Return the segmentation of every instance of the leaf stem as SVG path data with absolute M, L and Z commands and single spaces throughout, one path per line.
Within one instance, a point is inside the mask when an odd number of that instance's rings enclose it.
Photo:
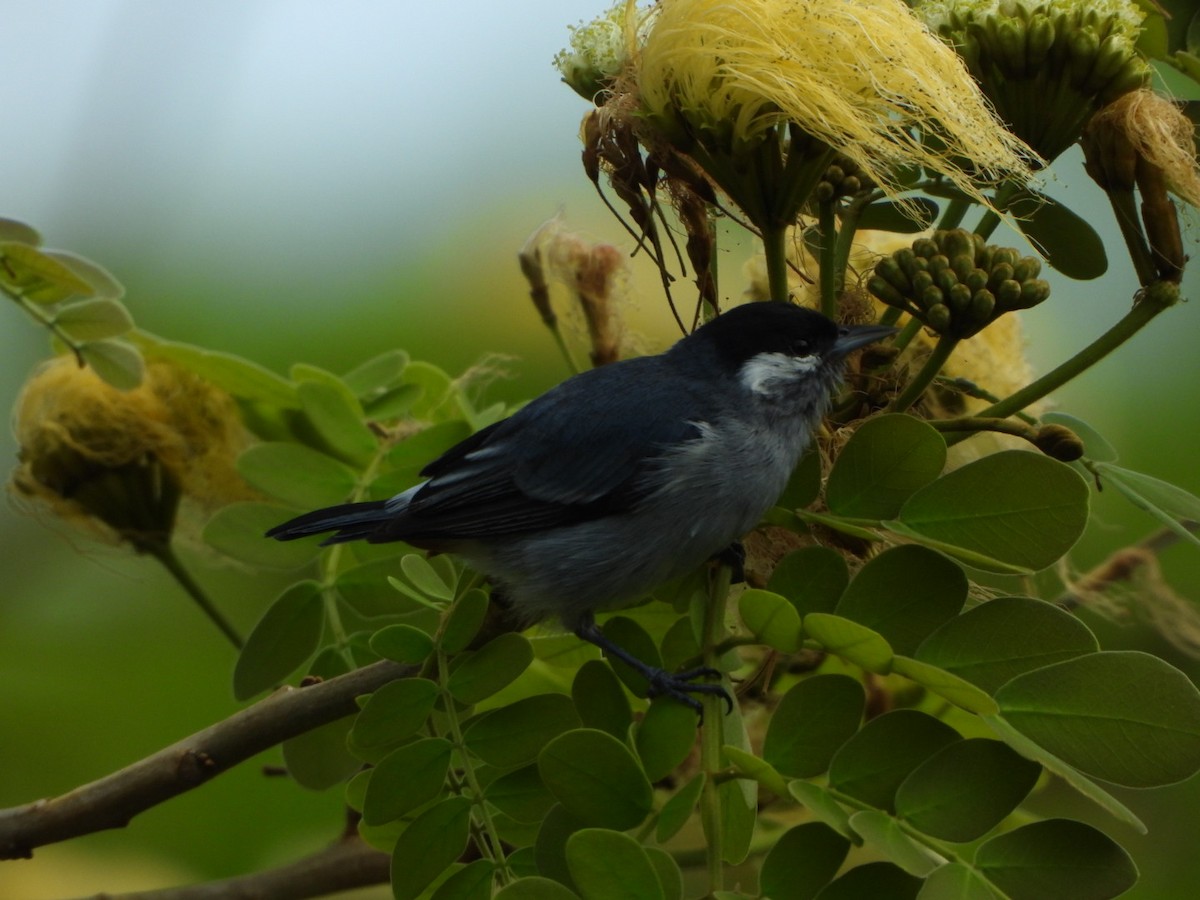
M 786 247 L 787 239 L 787 226 L 773 226 L 761 229 L 765 255 L 770 299 L 784 301 L 788 300 L 790 296 Z
M 903 412 L 919 399 L 944 365 L 957 345 L 959 338 L 942 334 L 923 367 L 908 384 L 903 391 L 889 406 L 889 412 Z
M 721 758 L 725 710 L 723 697 L 705 693 L 702 698 L 704 713 L 701 740 L 701 770 L 707 774 L 701 797 L 701 822 L 706 841 L 706 858 L 710 895 L 723 889 L 723 818 L 718 784 L 714 776 L 723 768 Z M 715 668 L 718 659 L 717 650 L 724 636 L 725 607 L 732 578 L 732 569 L 727 565 L 719 565 L 711 577 L 708 601 L 705 606 L 703 629 L 703 643 L 704 665 Z
M 155 541 L 141 544 L 140 549 L 152 556 L 163 566 L 210 620 L 239 652 L 244 645 L 244 640 L 238 632 L 216 607 L 198 583 L 181 563 L 167 541 Z
M 1003 418 L 1014 414 L 1059 388 L 1101 360 L 1132 337 L 1160 313 L 1179 300 L 1178 287 L 1168 282 L 1155 282 L 1140 294 L 1132 309 L 1114 325 L 1091 344 L 1050 372 L 1021 389 L 977 414 L 981 418 Z M 956 443 L 969 435 L 948 437 L 948 444 Z
M 937 225 L 937 230 L 951 230 L 959 227 L 966 213 L 972 204 L 970 200 L 964 197 L 957 197 L 949 201 Z

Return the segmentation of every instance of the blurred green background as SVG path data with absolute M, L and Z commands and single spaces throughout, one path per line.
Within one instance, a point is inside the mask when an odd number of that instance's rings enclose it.
M 550 60 L 567 39 L 566 27 L 601 11 L 592 0 L 522 0 L 521 4 L 227 0 L 202 4 L 148 0 L 45 0 L 37 4 L 5 3 L 6 49 L 0 57 L 0 103 L 6 128 L 1 215 L 28 221 L 54 246 L 75 251 L 106 265 L 127 287 L 127 302 L 140 326 L 163 336 L 242 354 L 282 372 L 299 360 L 342 372 L 385 348 L 402 347 L 457 374 L 490 350 L 510 354 L 512 377 L 493 385 L 491 396 L 513 400 L 534 394 L 565 376 L 561 361 L 527 301 L 514 256 L 530 231 L 560 211 L 574 228 L 632 250 L 632 243 L 602 209 L 580 168 L 577 129 L 585 105 L 559 82 Z M 91 542 L 10 501 L 0 509 L 0 684 L 0 807 L 58 794 L 139 758 L 237 710 L 229 689 L 233 654 L 154 563 Z M 227 876 L 290 860 L 335 838 L 342 821 L 339 793 L 312 794 L 260 771 L 280 757 L 272 753 L 136 819 L 129 828 L 38 850 L 33 860 L 0 863 L 0 897 L 22 900 L 145 888 Z M 1199 312 L 1193 303 L 1169 312 L 1129 348 L 1056 396 L 1060 407 L 1089 421 L 1121 449 L 1123 464 L 1200 491 L 1194 446 L 1200 436 Z M 1092 284 L 1054 280 L 1054 298 L 1025 317 L 1030 357 L 1042 371 L 1101 332 L 1128 307 L 1134 288 L 1107 205 L 1072 154 L 1058 165 L 1047 187 L 1102 229 L 1116 271 Z M 1092 818 L 1134 850 L 1145 876 L 1131 898 L 1192 897 L 1200 872 L 1192 844 L 1200 819 L 1200 791 L 1192 784 L 1150 793 L 1118 792 L 1152 827 L 1147 839 L 1125 832 L 1067 798 L 1069 810 Z M 188 561 L 234 621 L 247 631 L 285 579 L 224 566 L 190 552 Z M 47 354 L 46 337 L 13 308 L 0 309 L 0 399 L 11 404 L 30 369 Z M 1096 522 L 1072 562 L 1084 570 L 1155 526 L 1109 491 L 1097 498 Z M 649 349 L 669 341 L 672 329 L 652 272 L 637 265 L 631 325 Z M 1200 552 L 1177 546 L 1163 556 L 1164 575 L 1185 598 L 1200 597 Z M 1200 670 L 1146 628 L 1101 628 L 1108 646 L 1136 646 L 1162 653 L 1195 676 Z M 736 301 L 741 289 L 738 260 L 722 261 L 725 295 Z M 0 458 L 14 459 L 14 442 L 0 435 Z M 1194 256 L 1200 233 L 1193 210 L 1188 239 Z M 1196 296 L 1200 281 L 1193 270 L 1184 292 Z

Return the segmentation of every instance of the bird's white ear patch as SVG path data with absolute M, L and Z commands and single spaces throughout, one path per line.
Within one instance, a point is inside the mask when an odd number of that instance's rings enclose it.
M 757 354 L 746 361 L 742 366 L 739 373 L 739 380 L 746 389 L 755 394 L 769 394 L 783 383 L 793 383 L 797 380 L 814 372 L 821 365 L 821 358 L 816 354 L 800 357 L 774 352 Z

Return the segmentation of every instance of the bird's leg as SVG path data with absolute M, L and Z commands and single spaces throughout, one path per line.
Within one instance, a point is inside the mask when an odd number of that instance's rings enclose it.
M 721 684 L 693 683 L 695 679 L 703 677 L 721 677 L 719 670 L 708 667 L 699 667 L 677 673 L 669 673 L 660 668 L 647 664 L 607 638 L 591 617 L 574 630 L 574 634 L 581 639 L 593 644 L 609 655 L 618 658 L 646 678 L 649 684 L 648 696 L 667 696 L 689 706 L 702 716 L 703 712 L 701 702 L 690 695 L 694 693 L 707 694 L 723 698 L 732 713 L 733 700 Z
M 737 584 L 745 582 L 745 565 L 746 553 L 744 545 L 741 541 L 735 541 L 712 557 L 713 562 L 729 566 L 731 573 L 731 584 Z

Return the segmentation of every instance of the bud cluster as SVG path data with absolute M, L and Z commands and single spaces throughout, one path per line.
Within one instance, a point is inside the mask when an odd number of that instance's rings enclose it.
M 980 3 L 973 0 L 922 4 L 918 9 L 938 34 L 953 45 L 1011 130 L 1049 161 L 1074 143 L 1091 113 L 1147 82 L 1151 69 L 1135 48 L 1142 15 L 1133 3 L 1038 2 Z
M 1037 305 L 1049 297 L 1050 285 L 1039 277 L 1041 265 L 1035 257 L 1019 257 L 1015 250 L 988 244 L 979 236 L 962 229 L 935 232 L 932 237 L 918 239 L 910 247 L 899 250 L 879 261 L 868 281 L 868 289 L 885 304 L 904 310 L 942 336 L 960 339 L 974 335 L 1004 313 Z
M 846 197 L 850 197 L 875 188 L 876 184 L 855 161 L 839 153 L 835 155 L 818 182 L 813 195 L 816 200 L 823 202 L 831 202 Z

